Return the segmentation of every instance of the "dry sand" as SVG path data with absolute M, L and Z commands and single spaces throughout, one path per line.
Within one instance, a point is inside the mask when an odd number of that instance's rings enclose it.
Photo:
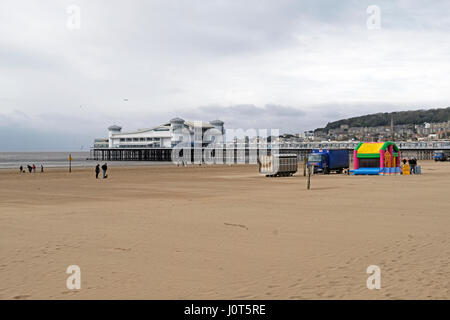
M 368 177 L 339 175 L 313 176 L 312 190 L 306 191 L 306 181 L 301 173 L 289 178 L 268 178 L 258 175 L 256 166 L 166 167 L 110 168 L 109 179 L 95 180 L 93 170 L 77 169 L 71 174 L 59 169 L 48 169 L 46 173 L 25 174 L 4 170 L 0 170 L 0 299 L 110 299 L 115 298 L 168 299 L 347 299 L 450 298 L 450 163 L 436 163 L 423 161 L 423 176 Z M 78 292 L 66 289 L 66 267 L 75 264 L 81 267 L 82 288 Z M 381 269 L 381 290 L 368 290 L 366 286 L 366 267 L 377 264 Z

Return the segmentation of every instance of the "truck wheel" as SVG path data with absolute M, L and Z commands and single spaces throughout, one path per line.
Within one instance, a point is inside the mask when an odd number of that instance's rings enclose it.
M 326 168 L 323 170 L 323 174 L 329 174 L 330 172 L 328 168 Z

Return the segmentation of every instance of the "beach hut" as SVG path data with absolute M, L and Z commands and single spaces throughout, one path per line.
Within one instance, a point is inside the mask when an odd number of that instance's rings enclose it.
M 391 141 L 385 142 L 360 142 L 354 151 L 354 168 L 351 172 L 356 175 L 387 175 L 400 174 L 401 170 L 400 161 L 400 152 L 396 144 Z

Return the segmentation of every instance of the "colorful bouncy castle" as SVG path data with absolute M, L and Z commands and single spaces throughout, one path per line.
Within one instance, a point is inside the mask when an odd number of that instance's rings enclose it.
M 353 164 L 354 162 L 354 168 L 351 172 L 356 175 L 388 175 L 399 174 L 401 173 L 400 152 L 398 148 L 394 142 L 389 141 L 385 142 L 371 142 L 373 143 L 361 142 L 354 151 Z

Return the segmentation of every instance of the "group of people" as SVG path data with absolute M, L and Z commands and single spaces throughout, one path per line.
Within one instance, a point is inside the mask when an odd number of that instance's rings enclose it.
M 402 161 L 405 166 L 406 164 L 407 163 L 408 163 L 410 172 L 410 174 L 416 174 L 417 160 L 416 158 L 412 158 L 408 159 L 403 159 Z
M 103 172 L 103 179 L 104 179 L 108 177 L 107 172 L 108 166 L 107 168 L 107 163 L 104 163 L 101 167 L 101 168 Z M 98 179 L 98 177 L 100 173 L 100 164 L 97 164 L 95 168 L 96 179 Z
M 100 164 L 96 164 L 98 165 L 95 167 L 96 178 L 98 179 L 100 172 L 100 168 L 101 168 L 103 172 L 103 179 L 107 178 L 108 177 L 107 172 L 108 166 L 107 168 L 107 163 L 105 163 L 100 167 Z M 36 168 L 35 164 L 31 165 L 27 165 L 28 172 L 31 173 L 36 173 Z M 22 165 L 19 167 L 20 173 L 25 173 L 24 167 Z M 40 173 L 44 172 L 44 167 L 41 163 L 40 169 Z
M 27 165 L 28 172 L 31 173 L 36 173 L 36 168 L 35 164 L 31 165 L 33 166 Z M 24 169 L 24 168 L 22 165 L 19 167 L 20 173 L 22 173 L 27 172 Z M 44 172 L 44 167 L 41 163 L 40 171 L 41 173 Z

